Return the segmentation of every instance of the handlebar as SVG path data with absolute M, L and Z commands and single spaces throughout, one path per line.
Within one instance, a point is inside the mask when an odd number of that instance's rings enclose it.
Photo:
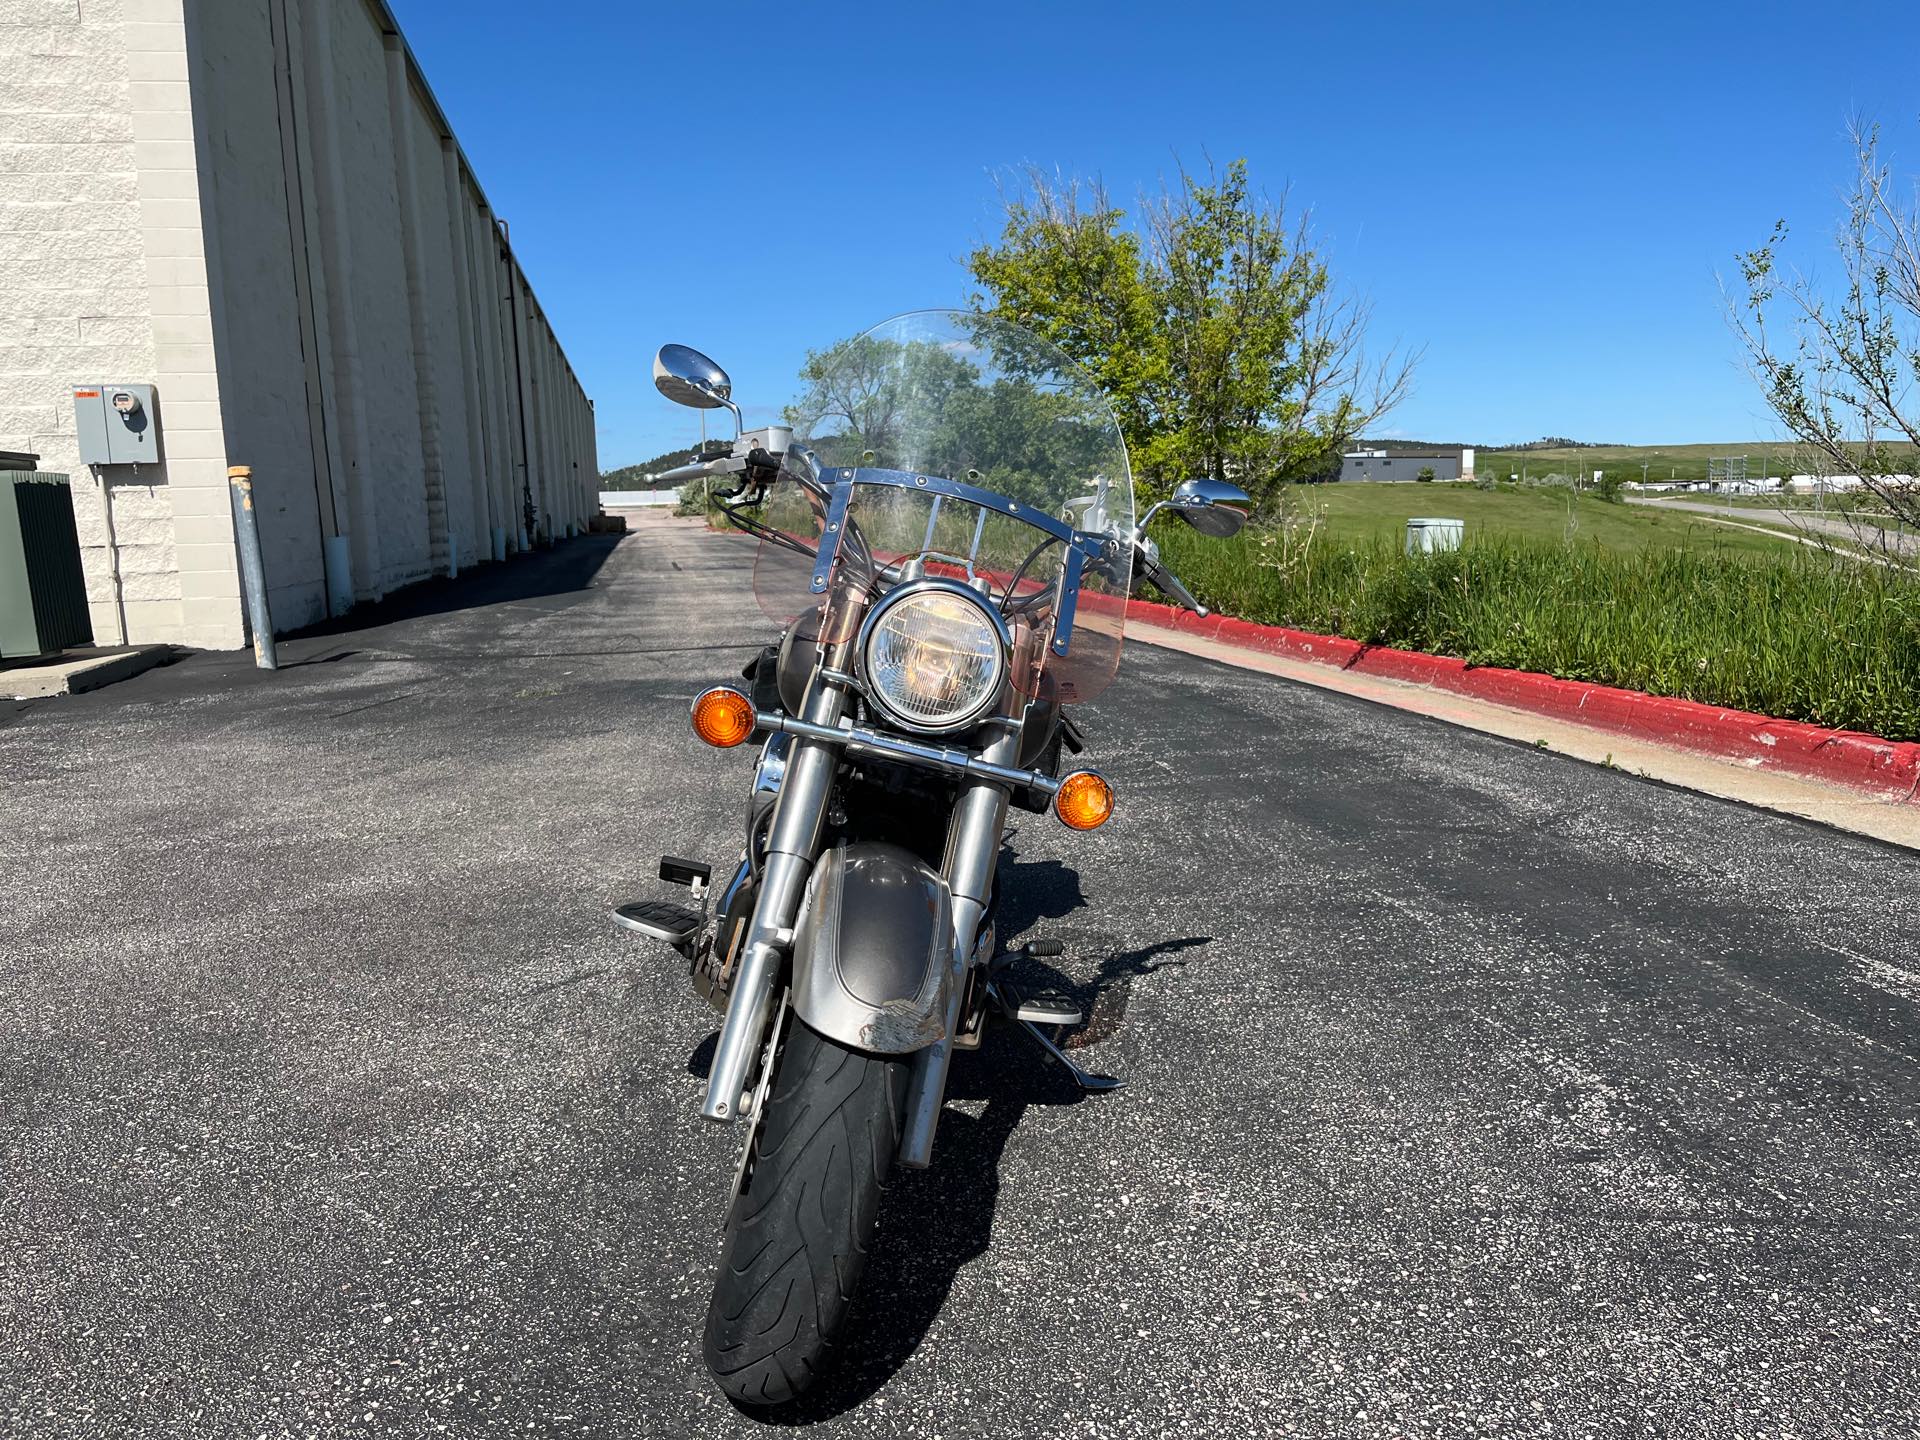
M 655 483 L 663 487 L 679 485 L 695 479 L 707 477 L 711 472 L 706 462 L 698 462 L 673 468 L 655 476 Z
M 699 478 L 711 478 L 740 473 L 750 461 L 726 456 L 720 456 L 703 461 L 697 461 L 671 469 L 656 476 L 655 484 L 676 486 Z M 760 463 L 757 459 L 750 463 Z
M 730 451 L 706 456 L 658 474 L 654 483 L 664 486 L 676 486 L 698 479 L 738 475 L 749 470 L 777 471 L 781 465 L 781 455 L 755 444 L 744 457 Z
M 1198 602 L 1184 586 L 1182 582 L 1163 566 L 1157 566 L 1153 582 L 1182 607 L 1202 617 L 1210 613 L 1208 608 Z
M 1197 601 L 1176 576 L 1143 547 L 1137 547 L 1135 553 L 1136 565 L 1146 579 L 1180 607 L 1188 610 L 1203 618 L 1210 613 L 1209 609 Z

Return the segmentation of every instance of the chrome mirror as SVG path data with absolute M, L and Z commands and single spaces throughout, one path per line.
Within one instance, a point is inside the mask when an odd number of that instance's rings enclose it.
M 1196 478 L 1184 482 L 1176 488 L 1168 504 L 1191 526 L 1203 534 L 1216 538 L 1227 538 L 1236 534 L 1247 521 L 1252 503 L 1247 493 L 1237 486 L 1208 478 Z
M 653 365 L 654 383 L 661 394 L 675 403 L 699 409 L 732 408 L 730 378 L 724 370 L 702 353 L 685 345 L 669 344 L 659 348 Z

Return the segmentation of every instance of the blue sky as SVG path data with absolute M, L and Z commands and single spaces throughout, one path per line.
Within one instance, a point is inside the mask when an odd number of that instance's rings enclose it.
M 1187 163 L 1247 157 L 1256 184 L 1310 206 L 1337 275 L 1374 303 L 1374 340 L 1426 347 L 1414 395 L 1378 432 L 1494 445 L 1549 433 L 1620 444 L 1728 440 L 1773 434 L 1727 332 L 1715 276 L 1784 217 L 1794 229 L 1791 254 L 1818 272 L 1850 163 L 1844 125 L 1854 112 L 1879 119 L 1901 171 L 1920 174 L 1920 3 L 1781 4 L 1169 4 L 539 5 L 503 0 L 393 0 L 395 10 L 597 408 L 602 466 L 642 459 L 698 436 L 698 419 L 652 391 L 650 356 L 665 340 L 696 344 L 729 368 L 752 424 L 788 398 L 804 351 L 904 310 L 963 302 L 969 288 L 960 258 L 996 230 L 996 177 L 1027 163 L 1100 177 L 1123 198 Z

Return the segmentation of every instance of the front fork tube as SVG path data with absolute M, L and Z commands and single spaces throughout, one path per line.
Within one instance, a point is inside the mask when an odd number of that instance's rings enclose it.
M 738 1117 L 753 1065 L 761 1054 L 784 951 L 789 945 L 818 844 L 840 755 L 837 747 L 797 736 L 791 749 L 770 829 L 764 873 L 733 994 L 719 1034 L 701 1113 L 707 1119 L 728 1123 Z M 816 678 L 803 718 L 826 727 L 838 724 L 846 704 L 842 689 Z
M 1008 791 L 1001 785 L 975 780 L 963 788 L 952 818 L 943 872 L 952 896 L 953 940 L 950 981 L 941 1038 L 914 1055 L 899 1157 L 901 1165 L 920 1169 L 929 1165 L 978 930 L 990 900 L 1009 800 Z M 980 753 L 992 763 L 1012 766 L 1017 758 L 1021 727 L 1018 719 L 1004 718 L 997 721 L 1002 733 Z

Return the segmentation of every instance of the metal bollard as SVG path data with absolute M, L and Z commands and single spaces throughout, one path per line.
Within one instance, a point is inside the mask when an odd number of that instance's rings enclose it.
M 264 568 L 253 502 L 250 466 L 229 467 L 230 498 L 249 622 L 253 636 L 257 667 L 270 670 L 278 668 L 264 576 Z

